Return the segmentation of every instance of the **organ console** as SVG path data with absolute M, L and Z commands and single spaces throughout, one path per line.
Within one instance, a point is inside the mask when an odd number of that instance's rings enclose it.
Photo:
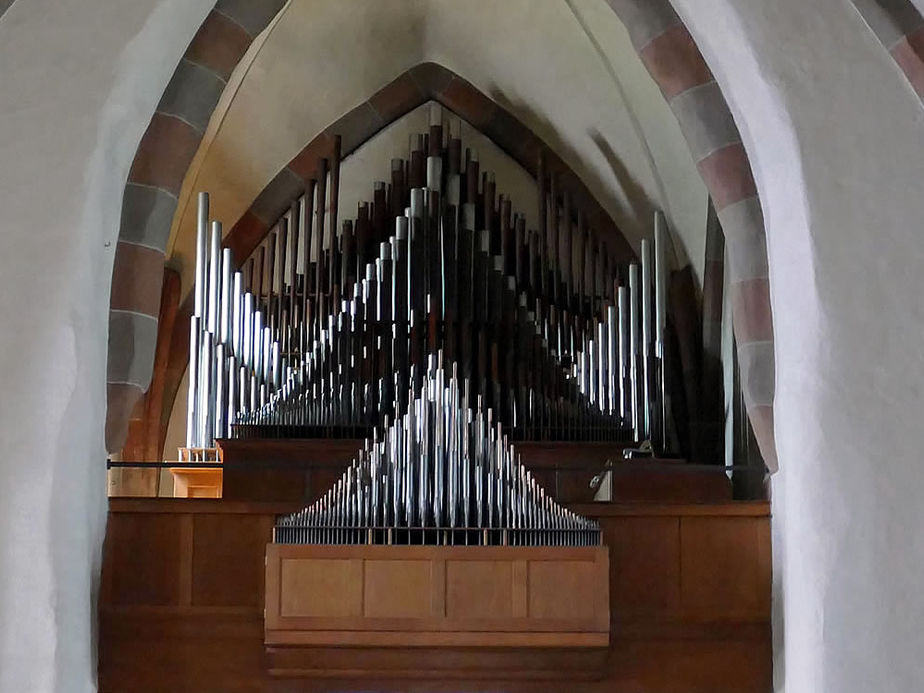
M 187 433 L 187 457 L 207 456 L 218 438 L 365 438 L 366 442 L 339 482 L 312 506 L 278 521 L 278 543 L 598 544 L 599 529 L 555 503 L 521 464 L 514 444 L 523 441 L 607 441 L 627 447 L 647 440 L 659 454 L 669 450 L 666 315 L 665 220 L 656 213 L 653 243 L 643 239 L 638 262 L 617 265 L 546 165 L 542 154 L 538 163 L 538 229 L 530 229 L 510 198 L 498 192 L 494 173 L 481 170 L 477 152 L 462 146 L 459 123 L 432 106 L 428 132 L 411 136 L 409 158 L 391 160 L 391 181 L 374 183 L 371 202 L 360 202 L 355 219 L 339 222 L 340 137 L 300 196 L 238 270 L 229 249 L 221 249 L 221 222 L 210 221 L 208 193 L 199 193 L 194 314 L 191 319 Z

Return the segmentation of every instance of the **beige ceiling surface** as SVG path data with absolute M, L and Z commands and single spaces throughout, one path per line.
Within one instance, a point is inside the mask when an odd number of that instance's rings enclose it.
M 183 273 L 184 292 L 190 287 L 195 221 L 191 192 L 208 190 L 212 199 L 212 216 L 230 228 L 277 172 L 311 139 L 342 115 L 409 68 L 428 60 L 440 63 L 497 100 L 547 142 L 577 172 L 634 244 L 650 232 L 650 206 L 663 207 L 674 230 L 680 258 L 689 258 L 700 276 L 703 262 L 706 193 L 670 109 L 636 55 L 623 26 L 603 0 L 374 0 L 292 0 L 241 64 L 213 116 L 205 138 L 184 183 L 168 254 L 170 263 Z M 382 174 L 370 172 L 369 183 Z

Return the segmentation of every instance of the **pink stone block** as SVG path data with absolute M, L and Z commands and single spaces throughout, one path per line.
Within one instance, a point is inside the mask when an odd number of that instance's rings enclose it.
M 744 146 L 739 142 L 720 149 L 700 161 L 697 166 L 713 199 L 717 212 L 732 204 L 757 194 L 756 186 Z
M 678 24 L 651 41 L 639 52 L 640 57 L 668 100 L 690 88 L 710 82 L 713 77 L 700 52 L 686 28 L 682 24 Z

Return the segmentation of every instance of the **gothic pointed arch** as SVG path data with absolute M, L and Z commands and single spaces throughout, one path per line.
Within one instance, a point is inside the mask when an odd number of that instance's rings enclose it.
M 157 341 L 166 244 L 184 177 L 204 135 L 207 124 L 232 73 L 256 37 L 285 4 L 285 0 L 219 0 L 199 28 L 176 67 L 136 151 L 123 193 L 121 220 L 111 282 L 107 374 L 106 448 L 112 452 L 122 449 L 132 412 L 151 384 Z
M 107 449 L 120 450 L 132 410 L 150 383 L 155 348 L 164 251 L 179 189 L 221 91 L 203 70 L 228 75 L 258 32 L 282 6 L 282 0 L 243 3 L 236 0 L 221 0 L 203 25 L 178 68 L 139 147 L 123 200 L 122 228 L 114 267 L 111 302 L 108 381 Z M 744 391 L 751 422 L 769 467 L 777 466 L 773 429 L 774 358 L 765 233 L 759 199 L 748 159 L 730 111 L 698 48 L 667 0 L 607 0 L 628 29 L 637 51 L 676 115 L 701 174 L 713 198 L 728 240 L 732 299 Z M 346 153 L 404 112 L 433 97 L 483 131 L 530 171 L 534 171 L 535 153 L 540 141 L 497 104 L 457 76 L 433 63 L 423 63 L 400 77 L 324 131 L 291 160 L 236 223 L 225 242 L 240 257 L 259 242 L 276 212 L 274 202 L 297 188 L 335 130 L 343 136 Z M 161 400 L 171 404 L 182 373 L 183 329 L 174 332 Z M 573 172 L 567 177 L 591 207 L 599 209 L 598 229 L 616 228 Z M 631 252 L 616 229 L 612 237 L 617 251 Z

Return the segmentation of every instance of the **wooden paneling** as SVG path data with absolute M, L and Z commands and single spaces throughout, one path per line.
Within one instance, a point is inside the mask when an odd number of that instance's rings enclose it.
M 612 635 L 610 649 L 579 654 L 549 647 L 530 654 L 522 649 L 456 648 L 433 642 L 441 634 L 425 632 L 413 648 L 400 649 L 358 644 L 345 635 L 342 647 L 264 647 L 262 562 L 265 548 L 258 527 L 269 533 L 275 514 L 295 510 L 292 504 L 259 504 L 204 500 L 112 499 L 105 552 L 100 609 L 100 691 L 104 693 L 188 691 L 192 693 L 351 693 L 374 691 L 378 693 L 561 693 L 767 693 L 771 677 L 769 511 L 767 503 L 580 505 L 572 509 L 600 519 L 611 554 L 610 574 Z M 527 615 L 528 592 L 522 587 L 529 562 L 465 561 L 445 560 L 442 574 L 431 569 L 431 582 L 445 584 L 444 603 L 430 599 L 431 612 L 470 620 L 476 626 L 497 615 Z M 464 595 L 481 593 L 484 598 L 466 611 Z M 387 548 L 375 560 L 388 560 Z
M 254 515 L 230 515 L 200 514 L 192 517 L 193 526 L 192 583 L 192 602 L 194 606 L 230 606 L 262 609 L 262 601 L 264 574 L 264 563 L 261 550 L 272 537 L 272 519 L 266 516 Z M 233 580 L 227 574 L 233 570 Z
M 684 613 L 687 617 L 699 620 L 748 620 L 766 621 L 770 616 L 771 564 L 769 530 L 767 523 L 756 522 L 751 518 L 722 518 L 693 517 L 681 519 L 682 546 L 681 557 L 681 590 Z
M 270 440 L 227 439 L 218 441 L 224 463 L 223 486 L 223 498 L 236 501 L 271 502 L 298 502 L 309 503 L 321 496 L 338 480 L 346 467 L 362 446 L 364 440 L 348 439 L 288 439 Z
M 189 518 L 181 515 L 167 515 L 129 514 L 108 525 L 106 541 L 108 571 L 104 589 L 109 588 L 104 596 L 114 605 L 137 605 L 166 606 L 180 603 L 183 580 L 183 571 L 188 564 L 185 557 L 184 528 L 189 522 Z
M 463 561 L 447 560 L 446 565 L 446 615 L 451 619 L 484 619 L 493 617 L 508 618 L 514 616 L 513 599 L 513 573 L 514 561 Z M 525 615 L 525 610 L 516 615 Z
M 277 613 L 280 618 L 320 618 L 361 617 L 363 613 L 363 593 L 362 586 L 363 566 L 361 560 L 315 559 L 291 560 L 282 559 L 279 570 L 279 590 L 273 593 L 278 600 Z
M 272 645 L 316 645 L 431 646 L 606 647 L 609 631 L 607 550 L 603 547 L 307 546 L 297 545 L 271 545 L 267 546 L 266 639 Z M 503 578 L 507 587 L 489 588 L 488 600 L 501 603 L 498 611 L 485 610 L 481 589 L 493 574 Z M 452 595 L 446 595 L 451 582 Z
M 424 618 L 443 615 L 433 613 L 433 591 L 443 589 L 434 578 L 433 562 L 426 560 L 371 560 L 364 562 L 363 616 L 371 618 Z
M 610 548 L 611 572 L 611 606 L 615 620 L 632 621 L 641 618 L 661 621 L 676 613 L 680 605 L 680 519 L 676 517 L 620 517 L 603 520 L 604 540 Z
M 536 619 L 573 619 L 593 623 L 596 619 L 598 605 L 608 611 L 609 598 L 602 604 L 597 603 L 601 585 L 596 584 L 597 573 L 594 563 L 589 561 L 571 561 L 541 560 L 528 562 L 528 617 Z M 608 596 L 608 585 L 604 582 L 604 589 Z M 606 624 L 607 630 L 609 624 L 607 619 Z

